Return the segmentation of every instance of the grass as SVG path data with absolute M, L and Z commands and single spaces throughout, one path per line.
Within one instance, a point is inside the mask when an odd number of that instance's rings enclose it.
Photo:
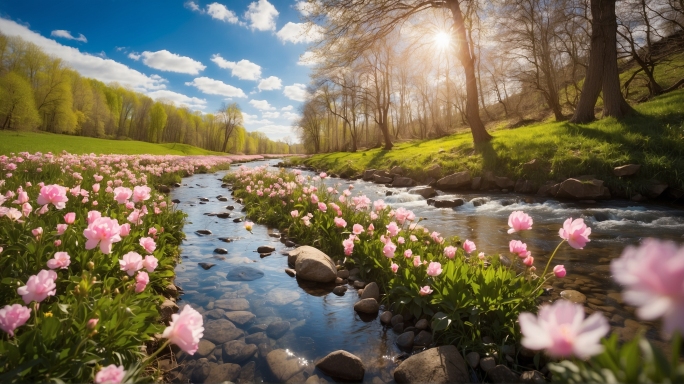
M 175 143 L 158 144 L 129 140 L 112 140 L 38 132 L 0 131 L 0 154 L 7 155 L 24 151 L 45 153 L 49 152 L 58 153 L 64 150 L 73 154 L 95 153 L 100 154 L 141 154 L 164 155 L 222 155 L 226 153 L 208 151 L 191 145 Z
M 589 124 L 573 124 L 566 122 L 547 122 L 511 129 L 497 130 L 491 134 L 495 137 L 491 142 L 475 147 L 470 133 L 461 133 L 434 140 L 416 141 L 398 144 L 390 151 L 375 149 L 354 153 L 342 153 L 319 154 L 306 159 L 291 159 L 292 163 L 303 162 L 318 169 L 340 174 L 357 174 L 368 168 L 386 169 L 399 165 L 406 170 L 408 176 L 418 180 L 425 180 L 425 169 L 435 164 L 440 164 L 443 176 L 457 171 L 470 170 L 473 176 L 481 175 L 486 171 L 492 171 L 495 175 L 530 180 L 540 184 L 547 181 L 559 181 L 569 177 L 591 174 L 604 181 L 607 186 L 627 191 L 642 191 L 652 178 L 667 182 L 671 186 L 684 188 L 684 90 L 678 90 L 653 99 L 635 107 L 639 113 L 619 121 L 613 118 L 602 119 Z M 642 164 L 638 177 L 621 180 L 613 175 L 612 168 L 629 163 Z M 536 170 L 526 171 L 522 165 L 535 158 L 540 165 Z

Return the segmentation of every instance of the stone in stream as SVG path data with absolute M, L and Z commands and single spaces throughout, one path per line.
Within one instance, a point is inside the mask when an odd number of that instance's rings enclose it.
M 284 244 L 285 244 L 286 247 L 296 247 L 296 243 L 294 243 L 294 242 L 290 240 L 286 240 Z
M 395 341 L 398 347 L 407 350 L 409 350 L 413 348 L 415 335 L 414 332 L 405 332 L 403 333 L 397 337 L 396 341 Z M 400 323 L 402 326 L 403 327 L 403 323 Z
M 349 276 L 349 272 L 350 271 L 342 269 L 344 270 L 338 270 L 337 273 L 337 277 L 344 279 L 347 279 Z
M 234 239 L 226 237 L 219 237 L 218 239 L 223 242 L 230 243 L 234 241 Z
M 437 189 L 447 190 L 454 189 L 459 189 L 471 186 L 471 175 L 469 171 L 463 171 L 449 175 L 438 180 L 435 183 L 434 187 Z
M 455 346 L 448 345 L 429 349 L 414 355 L 403 361 L 394 372 L 394 378 L 397 383 L 415 383 L 420 382 L 443 383 L 466 383 L 471 381 L 469 375 L 468 369 L 465 362 Z
M 482 359 L 481 357 L 479 364 L 482 369 L 486 372 L 488 372 L 493 369 L 496 365 L 496 360 L 492 357 L 483 357 Z
M 217 320 L 209 321 L 204 324 L 204 339 L 208 340 L 215 344 L 222 344 L 232 340 L 238 339 L 244 335 L 243 331 L 235 327 L 233 323 L 226 319 L 221 319 Z
M 412 189 L 407 193 L 412 194 L 419 195 L 426 199 L 436 196 L 437 196 L 437 192 L 431 187 L 420 187 Z
M 277 349 L 270 352 L 266 357 L 267 365 L 275 378 L 280 382 L 285 382 L 306 368 L 305 362 L 303 362 L 296 356 L 283 349 Z
M 473 351 L 473 352 L 468 353 L 465 358 L 465 359 L 470 366 L 474 369 L 478 367 L 480 360 L 480 356 L 478 352 Z
M 278 339 L 284 335 L 290 328 L 290 323 L 286 321 L 277 321 L 268 325 L 267 330 L 266 328 L 266 333 L 269 337 L 274 339 Z
M 517 383 L 519 380 L 519 376 L 508 368 L 506 365 L 499 364 L 492 369 L 490 369 L 487 373 L 488 378 L 494 383 Z
M 201 262 L 197 264 L 205 270 L 208 270 L 217 264 L 211 263 Z
M 361 313 L 368 314 L 377 314 L 379 310 L 379 304 L 375 299 L 371 298 L 367 298 L 361 300 L 354 304 L 354 310 Z
M 270 253 L 275 251 L 275 247 L 271 246 L 260 246 L 257 248 L 257 252 L 260 253 Z
M 294 277 L 296 276 L 296 271 L 294 269 L 286 268 L 285 271 L 289 276 Z
M 388 311 L 385 311 L 380 315 L 380 319 L 381 323 L 387 325 L 391 323 L 391 320 L 393 316 L 392 312 Z
M 219 254 L 228 254 L 228 251 L 224 248 L 216 248 L 215 250 L 214 248 L 214 253 Z
M 343 285 L 341 285 L 335 287 L 332 292 L 336 295 L 338 296 L 342 296 L 346 293 L 347 289 L 347 287 Z
M 261 258 L 267 257 L 273 254 L 270 252 L 268 253 L 262 253 L 258 254 L 260 255 L 260 259 Z
M 398 188 L 403 187 L 410 187 L 415 185 L 416 183 L 413 179 L 406 177 L 395 177 L 392 182 L 392 187 Z
M 241 218 L 236 218 L 232 220 L 234 221 L 232 222 L 237 223 L 241 222 L 244 220 Z
M 172 203 L 179 204 L 180 204 L 180 200 L 178 199 L 174 199 L 173 198 Z
M 214 320 L 224 318 L 226 311 L 221 309 L 212 309 L 202 314 L 209 319 Z
M 180 185 L 182 184 L 175 182 L 177 183 L 173 183 L 173 186 L 177 188 L 182 186 Z
M 233 281 L 252 281 L 264 277 L 264 272 L 252 267 L 244 266 L 238 266 L 233 268 L 229 271 L 227 275 L 227 279 Z
M 254 383 L 256 382 L 255 378 L 256 370 L 255 371 L 256 365 L 256 361 L 250 361 L 242 367 L 236 384 L 243 384 Z
M 437 208 L 451 208 L 458 207 L 464 204 L 464 200 L 459 198 L 454 198 L 456 199 L 443 199 L 435 200 L 433 201 L 433 205 Z
M 216 217 L 223 219 L 225 219 L 230 218 L 231 214 L 226 212 L 224 212 L 216 214 Z
M 395 333 L 400 334 L 404 333 L 404 323 L 398 323 L 394 325 L 393 326 L 392 328 Z M 411 332 L 413 333 L 412 330 Z M 408 332 L 407 330 L 406 332 Z
M 230 205 L 228 206 L 226 206 L 225 209 L 230 210 L 234 210 L 235 208 L 234 206 Z
M 194 232 L 199 235 L 211 235 L 212 233 L 213 232 L 207 229 L 201 229 Z
M 429 332 L 424 330 L 419 332 L 416 336 L 414 340 L 414 345 L 421 346 L 427 346 L 431 344 L 432 342 L 432 334 Z
M 532 371 L 526 371 L 521 374 L 520 379 L 520 383 L 531 384 L 545 384 L 546 380 L 544 376 L 541 372 L 534 370 Z
M 240 365 L 229 363 L 224 364 L 220 364 L 210 363 L 210 372 L 204 382 L 208 383 L 231 382 L 235 380 L 239 375 L 241 369 Z
M 224 202 L 228 201 L 228 198 L 224 197 L 220 197 L 216 199 L 219 201 Z
M 269 233 L 268 236 L 271 237 L 276 238 L 280 238 L 281 236 L 281 234 L 279 233 Z
M 228 312 L 224 312 L 224 316 L 234 323 L 240 326 L 243 326 L 253 321 L 256 317 L 254 314 L 248 311 L 232 311 Z
M 258 324 L 251 326 L 248 330 L 248 334 L 263 333 L 267 329 L 267 325 L 265 324 Z
M 226 362 L 239 364 L 249 359 L 256 353 L 258 349 L 255 344 L 247 344 L 240 340 L 233 340 L 226 343 L 222 345 L 222 353 L 223 361 Z
M 220 299 L 214 301 L 215 308 L 223 309 L 229 311 L 244 311 L 249 309 L 250 307 L 249 303 L 246 299 L 242 298 L 237 298 L 233 299 Z
M 213 352 L 213 351 L 216 346 L 215 344 L 207 340 L 203 339 L 201 339 L 198 345 L 198 349 L 196 352 L 197 355 L 201 357 L 206 357 Z
M 361 299 L 372 298 L 376 300 L 376 301 L 380 301 L 380 294 L 378 285 L 374 282 L 372 282 L 365 286 L 363 293 L 360 297 Z
M 365 368 L 361 359 L 358 357 L 344 350 L 338 350 L 331 353 L 324 357 L 315 364 L 316 367 L 331 377 L 345 381 L 362 381 L 365 374 Z
M 199 201 L 202 202 L 207 202 L 211 201 L 207 198 L 206 198 L 202 197 L 204 198 L 199 198 Z
M 424 319 L 421 319 L 417 321 L 415 325 L 416 329 L 421 330 L 425 330 L 428 328 L 429 324 L 428 320 Z
M 289 252 L 288 262 L 295 258 L 294 265 L 298 279 L 315 282 L 323 283 L 334 282 L 337 276 L 337 270 L 334 262 L 324 253 L 313 247 L 307 246 L 303 246 Z
M 586 296 L 578 291 L 574 290 L 565 290 L 560 293 L 561 298 L 572 302 L 578 304 L 584 304 L 587 300 Z
M 396 314 L 398 315 L 394 315 L 390 320 L 390 324 L 393 326 L 397 325 L 395 324 L 403 323 L 404 321 L 404 319 L 402 315 L 400 314 Z

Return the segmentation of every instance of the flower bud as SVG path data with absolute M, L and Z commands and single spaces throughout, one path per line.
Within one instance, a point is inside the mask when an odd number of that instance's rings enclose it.
M 88 270 L 93 270 L 95 266 L 94 264 L 95 263 L 91 261 L 87 263 L 87 266 Z

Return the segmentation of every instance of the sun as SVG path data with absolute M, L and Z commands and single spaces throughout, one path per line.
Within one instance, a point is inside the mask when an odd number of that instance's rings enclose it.
M 440 49 L 444 49 L 449 46 L 449 45 L 451 41 L 451 35 L 445 32 L 441 31 L 437 32 L 434 36 L 434 41 L 438 48 Z

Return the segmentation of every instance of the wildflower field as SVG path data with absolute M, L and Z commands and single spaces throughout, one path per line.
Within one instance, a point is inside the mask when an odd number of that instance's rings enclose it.
M 430 320 L 438 344 L 455 344 L 463 354 L 470 351 L 499 352 L 507 345 L 538 352 L 533 356 L 534 369 L 547 363 L 555 382 L 681 382 L 684 378 L 684 364 L 680 363 L 680 336 L 684 328 L 684 248 L 673 243 L 647 239 L 638 247 L 629 247 L 611 265 L 612 276 L 624 287 L 623 295 L 625 302 L 636 307 L 638 317 L 647 320 L 662 319 L 662 333 L 671 339 L 672 351 L 669 357 L 640 336 L 622 345 L 615 334 L 609 336 L 610 329 L 607 319 L 599 312 L 585 318 L 584 306 L 563 300 L 538 308 L 538 297 L 548 279 L 565 277 L 566 271 L 563 265 L 553 265 L 553 258 L 561 245 L 581 249 L 590 245 L 591 230 L 581 218 L 567 218 L 559 227 L 559 245 L 552 252 L 546 265 L 536 265 L 525 243 L 516 238 L 518 231 L 533 230 L 534 219 L 519 210 L 509 216 L 510 253 L 505 255 L 488 255 L 477 251 L 477 245 L 467 239 L 446 239 L 422 226 L 414 213 L 403 208 L 393 209 L 380 200 L 372 201 L 364 195 L 354 194 L 353 185 L 326 186 L 321 180 L 326 174 L 304 177 L 299 170 L 271 172 L 264 167 L 252 168 L 241 167 L 239 171 L 227 175 L 225 181 L 232 183 L 235 197 L 243 199 L 249 217 L 260 223 L 278 227 L 297 243 L 312 245 L 351 268 L 358 268 L 363 281 L 376 281 L 384 292 L 383 301 L 393 311 L 408 311 L 416 317 Z M 482 343 L 485 336 L 492 337 L 493 343 Z M 252 223 L 246 222 L 246 229 L 251 230 Z

